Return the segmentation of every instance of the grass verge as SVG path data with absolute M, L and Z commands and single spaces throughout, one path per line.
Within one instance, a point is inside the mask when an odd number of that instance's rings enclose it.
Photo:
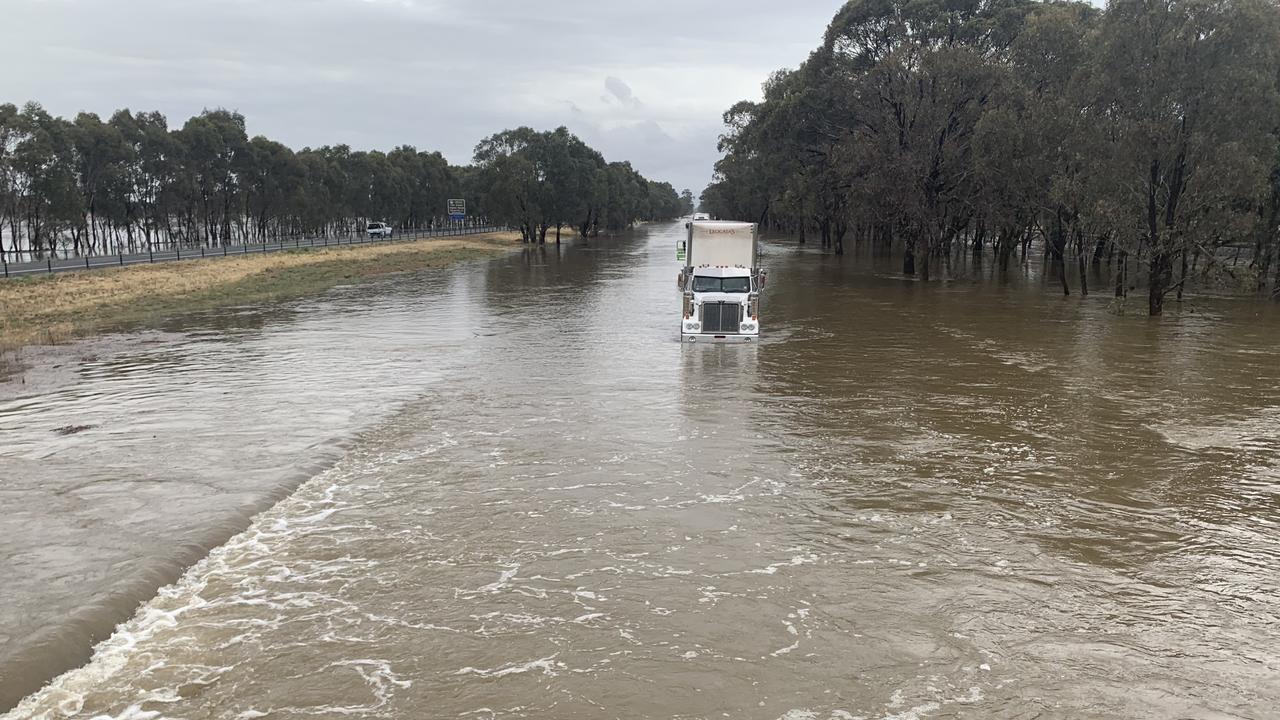
M 493 233 L 481 235 L 419 240 L 404 243 L 321 248 L 118 268 L 97 271 L 73 272 L 0 282 L 0 352 L 30 345 L 62 343 L 75 337 L 123 327 L 143 325 L 177 312 L 270 302 L 306 296 L 360 278 L 446 265 L 496 254 L 518 247 L 518 233 Z

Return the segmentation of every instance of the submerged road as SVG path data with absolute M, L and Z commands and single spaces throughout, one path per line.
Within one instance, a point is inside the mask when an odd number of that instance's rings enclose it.
M 0 578 L 0 688 L 34 689 L 57 669 L 82 662 L 86 638 L 137 611 L 82 667 L 59 677 L 3 717 L 16 718 L 814 718 L 1041 717 L 1273 717 L 1280 704 L 1280 433 L 1280 316 L 1246 303 L 1204 302 L 1196 315 L 1157 321 L 1106 314 L 1106 299 L 1064 299 L 1034 287 L 956 283 L 923 287 L 865 264 L 771 243 L 764 343 L 757 347 L 682 347 L 675 339 L 674 243 L 683 228 L 664 224 L 620 240 L 537 250 L 483 264 L 381 280 L 282 308 L 186 318 L 164 332 L 91 342 L 62 352 L 64 368 L 7 388 L 0 402 Z M 204 558 L 155 598 L 153 589 L 199 556 Z

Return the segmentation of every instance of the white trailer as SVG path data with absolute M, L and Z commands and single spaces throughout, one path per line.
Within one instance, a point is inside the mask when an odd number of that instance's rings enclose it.
M 758 265 L 758 231 L 756 223 L 696 220 L 687 224 L 687 238 L 678 245 L 677 256 L 685 264 L 678 277 L 682 298 L 681 340 L 686 343 L 748 343 L 758 341 L 760 332 L 760 294 L 765 278 Z

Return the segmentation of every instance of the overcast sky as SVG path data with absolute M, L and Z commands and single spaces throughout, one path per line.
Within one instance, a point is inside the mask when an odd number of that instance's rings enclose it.
M 444 152 L 453 163 L 468 163 L 477 140 L 494 132 L 523 124 L 546 130 L 564 124 L 611 160 L 629 160 L 646 176 L 700 192 L 710 178 L 722 111 L 739 99 L 760 97 L 760 85 L 772 70 L 799 65 L 816 45 L 841 0 L 629 0 L 625 2 L 578 0 L 0 0 L 0 102 L 38 101 L 53 113 L 69 117 L 84 109 L 107 116 L 116 109 L 161 110 L 175 127 L 204 108 L 225 107 L 246 115 L 250 134 L 262 134 L 295 147 L 345 143 L 359 149 L 389 149 L 401 143 Z

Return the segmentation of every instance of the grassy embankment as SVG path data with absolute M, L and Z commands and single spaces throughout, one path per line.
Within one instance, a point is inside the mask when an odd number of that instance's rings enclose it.
M 72 272 L 0 282 L 0 352 L 37 344 L 55 344 L 82 335 L 124 327 L 141 326 L 174 313 L 237 305 L 247 305 L 300 297 L 364 277 L 445 265 L 495 254 L 518 247 L 518 233 L 495 233 L 388 244 L 310 249 L 81 272 Z

